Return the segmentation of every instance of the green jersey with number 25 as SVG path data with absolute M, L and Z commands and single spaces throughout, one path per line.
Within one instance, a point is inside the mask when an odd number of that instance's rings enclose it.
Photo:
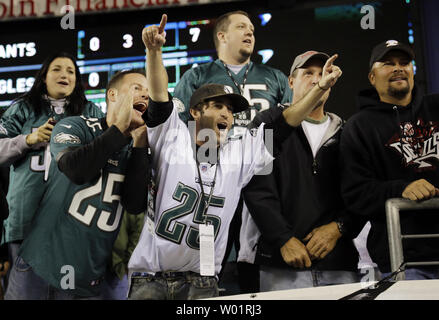
M 31 265 L 35 273 L 50 283 L 54 287 L 67 290 L 71 293 L 83 296 L 93 296 L 99 294 L 107 263 L 112 251 L 113 244 L 117 235 L 123 211 L 120 202 L 121 189 L 129 151 L 129 145 L 125 147 L 111 156 L 99 175 L 83 185 L 76 185 L 67 178 L 58 168 L 55 160 L 58 153 L 68 147 L 77 147 L 89 143 L 104 132 L 106 124 L 103 119 L 79 117 L 71 117 L 63 120 L 56 125 L 53 131 L 51 142 L 52 163 L 50 167 L 50 183 L 39 208 L 34 225 L 29 235 L 22 244 L 21 255 L 26 262 Z
M 44 143 L 40 143 L 38 149 L 31 149 L 21 158 L 14 162 L 11 168 L 11 172 L 9 190 L 7 197 L 9 208 L 9 217 L 4 222 L 5 233 L 3 243 L 5 243 L 24 239 L 31 227 L 33 217 L 44 192 L 46 185 L 44 181 L 44 174 L 48 159 L 48 149 Z M 0 120 L 0 139 L 12 138 L 21 135 L 27 135 L 31 133 L 46 122 L 50 117 L 63 118 L 66 114 L 57 114 L 48 108 L 38 115 L 33 110 L 27 102 L 20 100 L 9 107 Z M 93 103 L 89 102 L 84 106 L 83 115 L 89 117 L 101 117 L 105 114 Z

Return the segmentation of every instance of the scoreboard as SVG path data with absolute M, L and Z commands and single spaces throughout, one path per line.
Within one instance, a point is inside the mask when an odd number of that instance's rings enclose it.
M 269 65 L 288 74 L 294 57 L 308 50 L 324 51 L 330 54 L 339 53 L 336 63 L 343 69 L 343 76 L 332 92 L 326 108 L 346 119 L 355 112 L 355 96 L 358 91 L 369 85 L 367 78 L 369 57 L 373 46 L 384 40 L 394 39 L 410 43 L 417 53 L 416 67 L 420 70 L 425 70 L 422 59 L 422 41 L 415 23 L 419 19 L 408 2 L 400 0 L 366 2 L 374 7 L 375 29 L 363 30 L 361 24 L 363 3 L 356 1 L 345 1 L 342 5 L 298 8 L 291 6 L 256 6 L 262 1 L 247 1 L 240 7 L 223 4 L 182 7 L 166 10 L 168 21 L 166 26 L 167 40 L 163 50 L 164 63 L 169 76 L 169 91 L 172 92 L 185 71 L 200 64 L 217 59 L 213 38 L 213 26 L 218 15 L 234 10 L 244 10 L 249 13 L 255 28 L 256 43 L 252 61 Z M 76 57 L 88 99 L 99 105 L 105 111 L 105 89 L 109 79 L 117 71 L 134 68 L 145 68 L 145 50 L 141 37 L 142 29 L 150 23 L 159 23 L 162 11 L 140 10 L 136 12 L 115 16 L 108 14 L 90 15 L 79 18 L 88 23 L 78 23 L 74 30 L 64 30 L 54 23 L 56 18 L 40 20 L 52 20 L 51 27 L 44 26 L 44 22 L 36 21 L 23 27 L 21 21 L 16 32 L 10 27 L 0 35 L 0 108 L 6 109 L 13 100 L 31 88 L 35 75 L 45 58 L 56 51 L 67 51 Z M 417 80 L 425 81 L 425 74 L 417 74 Z M 0 21 L 0 31 L 4 30 L 3 25 Z
M 145 68 L 145 49 L 141 37 L 142 28 L 146 26 L 142 24 L 134 24 L 122 27 L 116 26 L 111 26 L 83 29 L 73 32 L 52 32 L 20 35 L 24 40 L 11 37 L 14 41 L 8 42 L 2 37 L 0 45 L 0 58 L 2 63 L 0 67 L 0 107 L 8 107 L 12 100 L 30 89 L 34 81 L 36 72 L 40 69 L 42 61 L 54 51 L 54 46 L 65 51 L 72 53 L 76 56 L 87 98 L 99 105 L 105 110 L 105 88 L 110 77 L 118 71 L 134 68 Z M 169 21 L 166 26 L 167 40 L 163 50 L 164 63 L 169 75 L 169 89 L 171 93 L 176 84 L 186 70 L 201 63 L 209 62 L 216 58 L 212 35 L 213 20 L 203 20 L 177 21 Z M 48 39 L 55 42 L 50 46 Z
M 115 72 L 127 69 L 145 67 L 145 49 L 141 37 L 141 31 L 144 25 L 135 25 L 130 27 L 109 29 L 103 28 L 88 30 L 80 30 L 77 35 L 77 54 L 78 62 L 86 89 L 86 93 L 89 99 L 100 105 L 105 107 L 105 88 L 108 80 Z M 169 21 L 165 28 L 167 41 L 163 49 L 164 64 L 169 76 L 169 91 L 172 92 L 184 72 L 188 69 L 202 63 L 210 62 L 216 58 L 216 51 L 208 45 L 212 38 L 212 20 L 194 20 L 190 21 Z

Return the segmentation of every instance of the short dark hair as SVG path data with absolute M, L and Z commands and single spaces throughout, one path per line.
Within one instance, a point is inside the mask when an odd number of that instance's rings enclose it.
M 118 88 L 120 85 L 124 77 L 129 74 L 136 74 L 134 73 L 140 74 L 146 77 L 144 69 L 137 68 L 135 69 L 125 70 L 119 71 L 112 76 L 109 81 L 106 88 L 106 93 L 109 89 L 114 88 Z M 106 96 L 106 101 L 108 105 L 108 103 L 107 98 Z
M 29 92 L 18 98 L 17 101 L 21 100 L 27 102 L 37 115 L 41 114 L 44 111 L 49 110 L 50 105 L 46 100 L 41 97 L 45 94 L 48 94 L 45 81 L 50 64 L 57 58 L 67 58 L 71 60 L 75 68 L 76 80 L 74 89 L 68 98 L 68 103 L 65 107 L 66 113 L 68 115 L 77 115 L 81 114 L 87 101 L 84 91 L 83 85 L 81 81 L 81 75 L 75 59 L 72 55 L 66 52 L 58 52 L 46 58 L 37 74 L 36 74 L 34 83 Z
M 198 111 L 202 113 L 203 113 L 204 107 L 208 107 L 208 101 L 203 101 L 205 102 L 201 102 L 189 108 L 189 110 L 191 109 L 197 110 Z M 193 121 L 194 119 L 189 111 L 189 119 L 187 120 L 191 121 L 191 120 Z
M 227 31 L 228 28 L 230 24 L 230 19 L 228 18 L 232 15 L 237 14 L 243 15 L 249 18 L 250 20 L 250 17 L 248 13 L 244 11 L 239 10 L 226 13 L 222 15 L 218 18 L 216 20 L 215 26 L 213 32 L 214 43 L 217 50 L 218 49 L 219 43 L 219 42 L 217 38 L 217 33 L 220 31 Z

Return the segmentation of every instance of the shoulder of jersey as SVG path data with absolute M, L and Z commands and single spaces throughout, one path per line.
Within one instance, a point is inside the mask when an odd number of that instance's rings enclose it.
M 278 74 L 286 76 L 281 70 L 277 69 L 267 65 L 255 63 L 253 63 L 253 67 L 264 71 L 269 72 L 276 74 Z
M 89 117 L 82 115 L 78 116 L 73 116 L 62 119 L 58 124 L 59 126 L 64 127 L 68 129 L 70 129 L 73 127 L 101 127 L 99 118 L 91 117 Z
M 77 117 L 83 120 L 81 121 L 92 123 L 100 123 L 100 118 L 88 116 L 82 115 L 81 115 Z
M 97 133 L 99 131 L 103 131 L 103 129 L 101 123 L 101 118 L 91 117 L 86 117 L 82 115 L 80 116 L 79 116 L 85 124 L 93 133 Z
M 184 113 L 186 110 L 184 104 L 181 100 L 176 97 L 172 97 L 174 98 L 172 100 L 174 105 L 178 112 L 179 113 Z
M 203 63 L 193 68 L 193 70 L 202 73 L 207 72 L 207 70 L 211 69 L 211 68 L 216 66 L 221 67 L 215 63 L 215 60 L 207 63 Z
M 11 114 L 12 113 L 22 112 L 20 113 L 26 114 L 32 112 L 32 110 L 29 105 L 25 100 L 20 99 L 20 100 L 15 101 L 8 107 L 7 112 L 7 113 Z

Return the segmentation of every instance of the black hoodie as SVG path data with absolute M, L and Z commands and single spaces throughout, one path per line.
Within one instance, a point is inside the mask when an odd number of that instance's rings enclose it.
M 385 201 L 390 198 L 401 198 L 404 190 L 411 182 L 423 178 L 439 188 L 439 94 L 422 96 L 415 87 L 411 104 L 405 107 L 393 105 L 381 102 L 375 88 L 360 92 L 358 99 L 360 111 L 349 119 L 343 131 L 341 139 L 342 191 L 344 200 L 350 212 L 369 218 L 371 225 L 367 246 L 372 259 L 378 266 L 381 272 L 390 272 L 390 266 L 385 209 Z M 439 229 L 439 214 L 425 214 L 406 211 L 401 214 L 401 228 L 403 234 L 418 233 L 437 233 Z M 439 240 L 418 240 L 403 241 L 405 261 L 439 260 Z

